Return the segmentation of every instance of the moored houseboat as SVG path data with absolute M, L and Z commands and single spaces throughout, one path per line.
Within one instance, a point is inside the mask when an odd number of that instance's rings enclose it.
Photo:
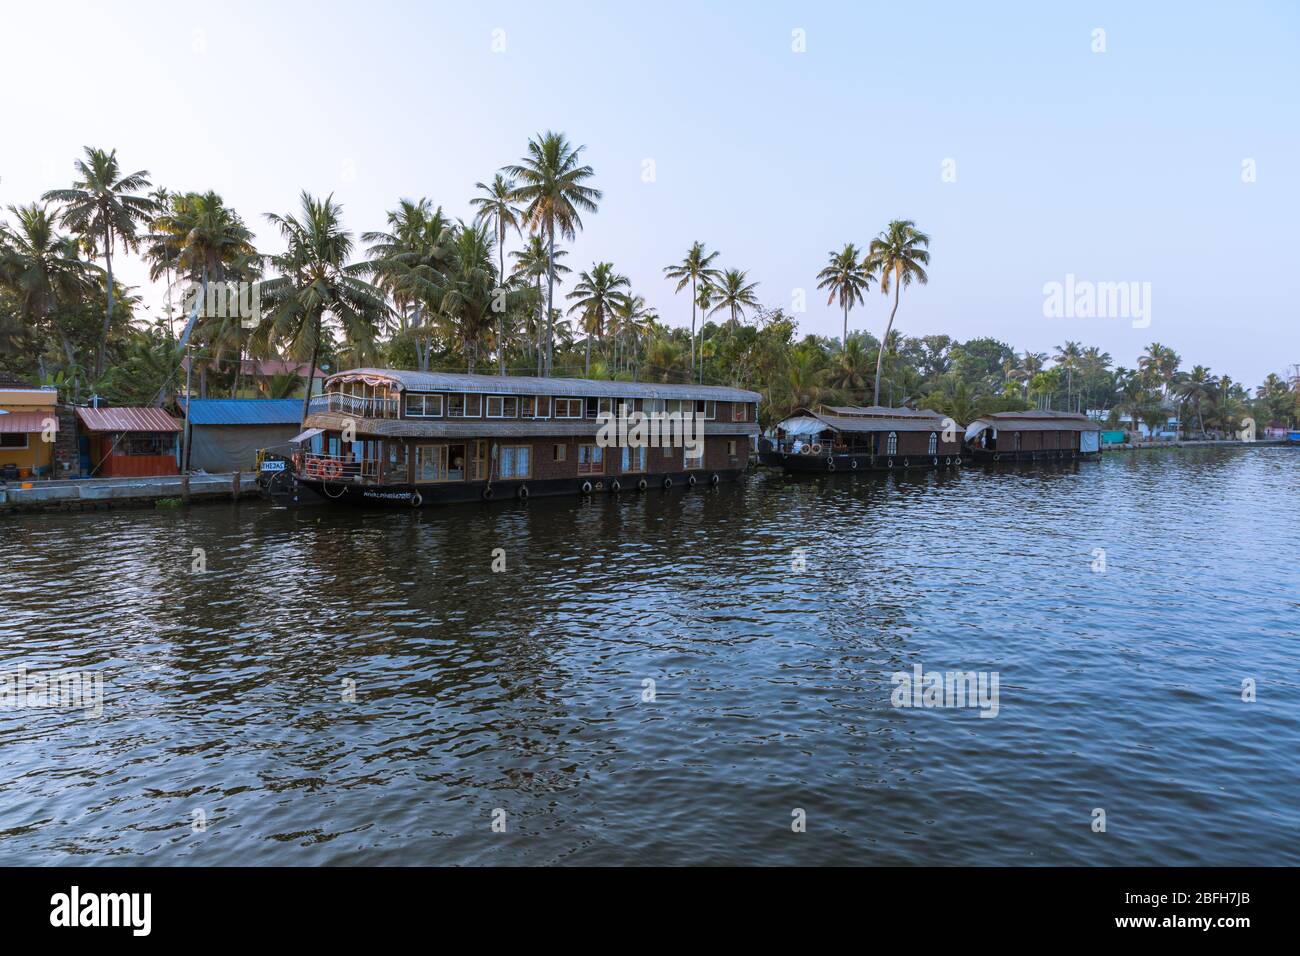
M 725 387 L 405 371 L 365 368 L 336 373 L 326 380 L 324 394 L 312 399 L 288 474 L 269 484 L 276 501 L 301 499 L 303 489 L 331 502 L 412 506 L 508 498 L 694 487 L 734 480 L 745 471 L 756 423 L 758 393 Z M 661 423 L 642 431 L 612 426 L 619 422 Z
M 773 427 L 769 435 L 760 441 L 760 460 L 763 464 L 798 472 L 881 471 L 953 467 L 961 464 L 961 428 L 957 423 L 932 410 L 875 406 L 820 406 L 799 409 Z
M 991 413 L 970 423 L 965 432 L 964 443 L 968 459 L 981 463 L 1087 459 L 1100 457 L 1101 425 L 1081 414 L 1032 410 Z

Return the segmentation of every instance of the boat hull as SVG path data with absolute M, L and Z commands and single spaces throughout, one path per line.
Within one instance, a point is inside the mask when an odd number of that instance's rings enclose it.
M 980 448 L 966 449 L 964 460 L 972 463 L 984 465 L 1038 462 L 1055 462 L 1099 460 L 1102 452 L 1082 452 L 1075 450 L 1051 450 L 1000 452 Z
M 760 463 L 769 467 L 782 468 L 789 472 L 808 473 L 835 473 L 880 472 L 942 469 L 959 467 L 966 459 L 959 455 L 923 456 L 883 456 L 867 454 L 855 454 L 807 455 L 776 451 L 765 451 L 760 454 Z
M 699 489 L 739 480 L 744 469 L 621 475 L 599 475 L 543 480 L 495 480 L 491 482 L 467 482 L 380 485 L 333 481 L 295 476 L 267 495 L 276 503 L 283 505 L 324 504 L 370 507 L 418 508 L 478 502 L 519 501 L 537 497 L 555 497 Z

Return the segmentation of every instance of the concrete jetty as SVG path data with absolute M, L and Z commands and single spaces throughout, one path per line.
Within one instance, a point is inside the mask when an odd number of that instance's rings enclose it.
M 178 500 L 184 503 L 200 501 L 227 501 L 257 494 L 256 474 L 235 472 L 222 474 L 197 474 L 185 476 L 71 479 L 0 483 L 0 514 L 39 511 L 76 511 L 126 507 L 150 506 L 161 500 Z

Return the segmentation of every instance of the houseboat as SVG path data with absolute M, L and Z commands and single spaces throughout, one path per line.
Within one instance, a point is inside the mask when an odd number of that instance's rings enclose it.
M 1046 411 L 1013 411 L 989 414 L 973 421 L 965 431 L 964 441 L 967 458 L 979 463 L 1087 459 L 1100 457 L 1101 424 L 1080 414 Z
M 745 470 L 756 426 L 758 393 L 724 387 L 406 371 L 364 368 L 329 375 L 322 395 L 312 399 L 301 433 L 292 440 L 298 450 L 280 465 L 272 455 L 261 466 L 285 470 L 264 485 L 274 500 L 288 503 L 314 497 L 344 503 L 412 506 L 550 495 L 611 493 L 715 485 L 738 478 Z
M 776 425 L 760 443 L 760 463 L 799 472 L 880 471 L 956 467 L 962 463 L 961 428 L 957 423 L 932 410 L 875 406 L 821 406 L 799 409 Z

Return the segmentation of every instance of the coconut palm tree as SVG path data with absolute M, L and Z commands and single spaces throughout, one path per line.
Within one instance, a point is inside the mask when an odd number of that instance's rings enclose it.
M 266 219 L 278 228 L 287 246 L 283 253 L 270 257 L 270 263 L 280 274 L 262 284 L 262 298 L 267 311 L 259 334 L 269 343 L 286 346 L 291 358 L 311 354 L 306 382 L 313 382 L 325 334 L 324 318 L 327 313 L 340 324 L 346 341 L 368 347 L 387 322 L 389 310 L 382 292 L 363 277 L 373 270 L 369 263 L 350 264 L 354 238 L 342 225 L 342 207 L 330 196 L 320 201 L 303 191 L 300 214 L 267 214 Z M 311 395 L 309 387 L 304 395 L 303 417 L 307 417 Z
M 1138 368 L 1154 382 L 1160 386 L 1163 394 L 1167 396 L 1172 383 L 1182 361 L 1174 350 L 1159 343 L 1151 343 L 1138 360 Z
M 696 340 L 695 336 L 697 309 L 699 302 L 699 287 L 701 283 L 707 285 L 720 279 L 722 273 L 711 265 L 720 252 L 706 253 L 704 244 L 695 241 L 681 263 L 664 268 L 665 277 L 678 280 L 674 292 L 679 292 L 689 283 L 691 287 L 692 312 L 690 369 L 693 375 L 696 367 Z
M 440 302 L 440 311 L 453 325 L 455 336 L 465 356 L 468 373 L 475 371 L 481 344 L 490 334 L 493 316 L 499 317 L 504 313 L 493 308 L 498 299 L 498 280 L 493 262 L 494 242 L 487 223 L 461 223 L 456 228 L 453 249 L 454 259 L 449 269 L 444 293 Z
M 1066 411 L 1073 411 L 1074 407 L 1072 399 L 1073 394 L 1072 385 L 1072 379 L 1074 370 L 1079 367 L 1082 356 L 1082 351 L 1078 342 L 1072 341 L 1067 341 L 1064 346 L 1057 347 L 1055 357 L 1057 366 L 1065 370 L 1066 374 L 1067 394 Z
M 545 318 L 546 299 L 541 294 L 541 279 L 552 272 L 557 278 L 571 272 L 571 268 L 558 261 L 569 254 L 564 250 L 555 250 L 553 255 L 549 254 L 545 243 L 541 236 L 535 234 L 528 237 L 523 248 L 511 253 L 511 258 L 515 260 L 512 276 L 518 280 L 535 282 L 535 297 L 537 304 L 536 334 L 535 338 L 537 375 L 542 376 L 544 369 L 545 349 L 543 339 L 547 326 Z
M 864 263 L 859 262 L 860 251 L 850 242 L 839 253 L 829 252 L 829 264 L 818 275 L 818 289 L 829 289 L 827 304 L 831 304 L 838 295 L 843 312 L 844 319 L 841 349 L 847 348 L 848 340 L 848 320 L 849 312 L 853 306 L 864 302 L 864 294 L 868 289 L 873 276 Z
M 554 336 L 555 237 L 557 230 L 563 238 L 573 239 L 582 227 L 581 212 L 596 213 L 601 191 L 583 184 L 595 174 L 589 165 L 580 165 L 580 155 L 585 147 L 571 145 L 563 134 L 549 131 L 529 141 L 527 155 L 517 164 L 504 167 L 502 172 L 520 183 L 514 194 L 514 200 L 525 204 L 523 219 L 533 231 L 541 233 L 547 243 L 548 268 L 546 374 L 553 372 Z
M 489 186 L 479 182 L 474 185 L 484 194 L 471 199 L 471 204 L 477 207 L 475 221 L 489 223 L 495 228 L 499 257 L 499 278 L 505 282 L 505 244 L 508 229 L 513 229 L 519 233 L 521 211 L 512 204 L 516 189 L 515 183 L 498 173 Z M 504 319 L 504 310 L 499 310 L 497 336 L 499 347 L 505 338 L 503 325 Z M 504 348 L 498 347 L 499 375 L 506 375 Z
M 870 243 L 863 267 L 878 276 L 879 290 L 886 296 L 893 285 L 894 301 L 882 341 L 887 343 L 898 307 L 901 287 L 914 283 L 928 284 L 928 275 L 925 268 L 929 263 L 929 237 L 916 229 L 914 220 L 894 220 Z M 879 405 L 880 381 L 885 349 L 881 347 L 877 360 L 874 404 Z
M 637 356 L 639 356 L 641 344 L 653 334 L 658 317 L 656 310 L 647 307 L 643 296 L 627 294 L 614 307 L 613 320 L 615 344 L 615 369 L 619 367 L 619 356 L 618 347 L 624 342 L 630 343 L 630 356 L 625 357 L 627 368 L 633 369 L 634 381 Z
M 367 253 L 370 259 L 371 274 L 376 285 L 391 298 L 399 318 L 399 334 L 413 342 L 420 370 L 428 371 L 432 346 L 426 317 L 437 310 L 437 303 L 445 292 L 447 270 L 454 257 L 452 249 L 454 226 L 444 215 L 441 206 L 434 209 L 428 198 L 415 201 L 401 199 L 397 209 L 387 212 L 388 232 L 364 232 L 361 239 L 370 244 Z
M 626 301 L 630 283 L 626 276 L 615 273 L 611 263 L 601 262 L 595 264 L 590 272 L 581 272 L 574 289 L 566 298 L 575 303 L 568 309 L 569 314 L 580 313 L 586 337 L 586 358 L 584 375 L 590 374 L 592 338 L 598 337 L 604 339 L 607 321 L 613 316 L 615 309 Z
M 1194 412 L 1197 417 L 1200 434 L 1204 436 L 1205 432 L 1202 405 L 1213 397 L 1215 384 L 1214 378 L 1207 367 L 1202 365 L 1196 365 L 1178 387 L 1178 394 L 1181 400 L 1191 404 Z
M 755 292 L 759 283 L 747 283 L 747 272 L 740 270 L 725 270 L 717 281 L 709 285 L 713 305 L 709 314 L 714 314 L 725 309 L 729 312 L 728 325 L 733 328 L 738 325 L 740 319 L 745 317 L 745 309 L 760 307 Z
M 109 329 L 112 323 L 114 288 L 112 260 L 116 243 L 129 251 L 137 247 L 137 227 L 148 221 L 155 210 L 155 202 L 146 195 L 138 195 L 151 185 L 147 169 L 122 176 L 114 150 L 108 152 L 86 146 L 85 158 L 74 161 L 78 176 L 71 188 L 51 190 L 44 194 L 43 201 L 62 203 L 61 223 L 82 236 L 90 246 L 104 255 L 107 279 L 106 310 L 96 362 L 96 376 L 103 373 Z
M 25 324 L 49 323 L 53 333 L 58 336 L 70 368 L 79 368 L 70 341 L 54 320 L 60 307 L 81 301 L 98 291 L 96 282 L 98 267 L 81 258 L 75 240 L 56 231 L 55 220 L 45 206 L 33 203 L 25 206 L 9 206 L 16 219 L 16 228 L 11 231 L 0 224 L 0 285 L 10 290 L 14 297 L 18 319 Z M 79 393 L 79 382 L 74 374 L 72 385 L 74 393 Z

